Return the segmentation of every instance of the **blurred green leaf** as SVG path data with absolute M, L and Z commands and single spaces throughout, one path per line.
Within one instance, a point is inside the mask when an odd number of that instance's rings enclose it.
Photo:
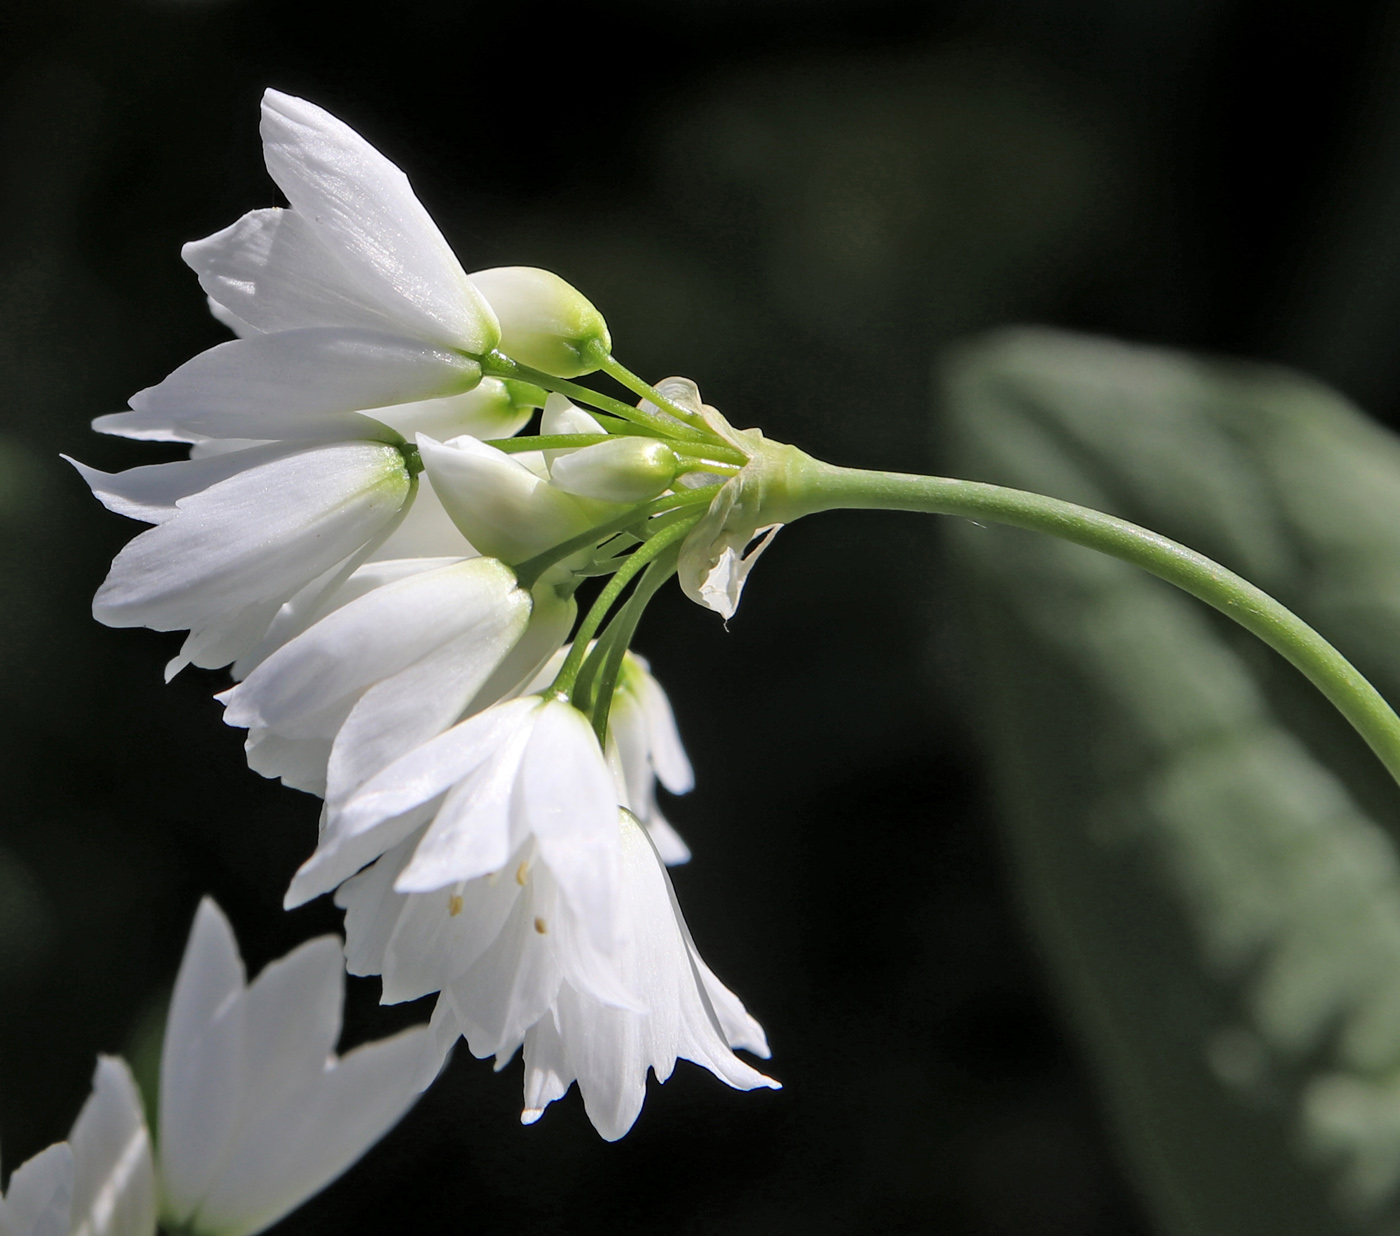
M 1400 1210 L 1400 791 L 1324 701 L 1282 661 L 1197 602 L 1118 562 L 1022 532 L 957 524 L 954 538 L 979 667 L 986 736 L 1020 897 L 1098 1075 L 1125 1154 L 1165 1230 L 1202 1236 L 1397 1232 Z M 1262 585 L 1319 628 L 1394 701 L 1400 694 L 1400 443 L 1320 385 L 1292 374 L 1049 331 L 1004 332 L 963 347 L 944 368 L 950 470 L 958 475 L 1028 488 L 1114 512 L 1190 544 Z

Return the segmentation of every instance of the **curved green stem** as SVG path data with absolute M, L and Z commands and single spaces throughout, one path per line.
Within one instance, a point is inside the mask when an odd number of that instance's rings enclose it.
M 631 554 L 600 593 L 574 635 L 572 646 L 549 691 L 560 698 L 567 699 L 571 697 L 580 668 L 587 654 L 589 641 L 593 639 L 607 614 L 631 580 L 650 563 L 687 535 L 701 516 L 698 511 L 693 519 L 679 521 L 658 532 Z
M 707 428 L 694 412 L 684 408 L 664 396 L 654 387 L 622 365 L 615 357 L 610 354 L 600 359 L 599 368 L 620 384 L 666 413 L 688 425 L 703 429 Z
M 1308 678 L 1347 719 L 1400 783 L 1400 718 L 1364 676 L 1323 637 L 1275 599 L 1227 568 L 1179 543 L 1117 517 L 1042 495 L 973 481 L 839 468 L 810 459 L 789 472 L 783 514 L 789 518 L 830 509 L 886 509 L 961 516 L 1046 533 L 1134 564 L 1206 602 L 1272 647 Z
M 549 567 L 583 549 L 591 547 L 609 536 L 645 523 L 653 516 L 684 508 L 708 504 L 721 487 L 715 485 L 668 493 L 650 502 L 633 507 L 613 519 L 599 524 L 576 536 L 516 565 L 514 569 L 522 588 L 531 588 Z
M 708 441 L 713 436 L 684 421 L 677 422 L 674 418 L 637 408 L 568 380 L 558 378 L 514 361 L 499 352 L 482 358 L 483 371 L 494 376 L 521 379 L 553 392 L 563 394 L 576 401 L 602 410 L 627 421 L 658 431 L 666 437 Z

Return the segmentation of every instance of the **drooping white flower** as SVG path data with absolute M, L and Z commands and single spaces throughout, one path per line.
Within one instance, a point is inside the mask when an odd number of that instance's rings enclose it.
M 602 950 L 615 943 L 620 852 L 616 826 L 617 788 L 587 719 L 569 704 L 535 695 L 501 702 L 469 718 L 393 762 L 329 811 L 318 849 L 294 878 L 286 903 L 293 906 L 331 889 L 427 823 L 395 885 L 400 892 L 427 892 L 502 869 L 512 854 L 531 837 L 570 905 Z
M 545 583 L 533 595 L 518 588 L 513 571 L 493 558 L 378 563 L 359 569 L 325 613 L 249 668 L 243 682 L 222 695 L 227 724 L 249 728 L 248 757 L 253 768 L 339 802 L 387 764 L 520 685 L 565 639 L 576 608 Z M 269 643 L 284 634 L 274 628 Z
M 27 1161 L 13 1174 L 7 1194 L 0 1204 L 0 1236 L 154 1236 L 158 1203 L 150 1141 L 138 1091 L 126 1063 L 117 1058 L 101 1056 L 94 1076 L 93 1089 L 65 1143 L 58 1143 Z
M 249 987 L 230 926 L 213 902 L 206 898 L 199 908 L 173 994 L 161 1060 L 159 1172 L 163 1223 L 209 1236 L 248 1236 L 265 1228 L 332 1182 L 389 1130 L 416 1100 L 423 1076 L 427 1032 L 421 1026 L 336 1056 L 344 983 L 340 942 L 334 936 L 316 938 L 267 966 Z
M 321 576 L 331 579 L 390 530 L 414 487 L 401 452 L 393 446 L 360 440 L 286 452 L 262 447 L 110 476 L 85 468 L 84 476 L 108 507 L 155 524 L 122 549 L 94 600 L 94 617 L 111 627 L 146 626 L 159 630 L 189 629 L 190 635 L 167 675 L 190 663 L 214 669 L 233 661 L 259 643 L 282 604 Z
M 521 1119 L 530 1124 L 577 1079 L 590 1118 L 602 1136 L 613 1141 L 629 1129 L 640 1111 L 649 1067 L 664 1083 L 678 1058 L 694 1060 L 737 1089 L 778 1085 L 734 1056 L 733 1047 L 769 1056 L 764 1031 L 700 958 L 677 906 L 665 869 L 645 833 L 625 810 L 616 824 L 622 856 L 617 944 L 603 952 L 579 920 L 532 841 L 521 845 L 501 871 L 430 893 L 394 894 L 397 875 L 413 854 L 411 838 L 341 888 L 336 901 L 347 910 L 347 962 L 354 973 L 382 973 L 385 1002 L 441 991 L 432 1026 L 441 1052 L 460 1034 L 478 1058 L 496 1057 L 499 1068 L 523 1045 L 525 1056 L 525 1109 Z

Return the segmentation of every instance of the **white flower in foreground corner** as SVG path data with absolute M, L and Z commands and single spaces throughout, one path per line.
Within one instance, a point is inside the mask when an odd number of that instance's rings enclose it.
M 157 1203 L 150 1142 L 137 1088 L 126 1064 L 118 1058 L 101 1057 L 94 1076 L 93 1089 L 66 1142 L 56 1144 L 27 1161 L 12 1176 L 8 1192 L 0 1203 L 0 1236 L 151 1236 L 155 1231 Z
M 264 1229 L 336 1179 L 391 1128 L 419 1096 L 427 1034 L 422 1026 L 337 1056 L 344 982 L 341 942 L 331 935 L 314 939 L 267 966 L 249 987 L 229 923 L 208 897 L 199 907 L 176 983 L 166 1027 L 161 1066 L 159 1171 L 162 1221 L 170 1227 L 210 1236 L 244 1236 Z

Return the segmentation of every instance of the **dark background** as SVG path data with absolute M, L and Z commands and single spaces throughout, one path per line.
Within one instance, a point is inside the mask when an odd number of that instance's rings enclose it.
M 315 839 L 316 803 L 250 773 L 212 695 L 226 679 L 203 671 L 159 682 L 180 637 L 97 627 L 89 597 L 134 526 L 97 508 L 58 451 L 110 470 L 156 459 L 159 451 L 89 434 L 86 424 L 225 334 L 208 316 L 178 246 L 277 198 L 260 164 L 256 100 L 266 84 L 311 98 L 348 121 L 405 168 L 467 267 L 543 264 L 577 283 L 607 315 L 620 358 L 649 378 L 685 373 L 730 417 L 841 463 L 915 470 L 937 468 L 930 365 L 944 342 L 1003 322 L 1032 320 L 1299 365 L 1335 383 L 1384 420 L 1400 413 L 1400 228 L 1400 30 L 1393 4 L 1315 6 L 1295 0 L 1022 0 L 917 4 L 863 0 L 602 0 L 550 22 L 531 7 L 416 0 L 365 10 L 321 3 L 7 0 L 0 19 L 0 740 L 6 763 L 0 848 L 0 1128 L 8 1167 L 65 1134 L 86 1093 L 96 1051 L 148 1057 L 197 898 L 209 890 L 230 914 L 253 970 L 315 932 L 339 929 L 329 900 L 285 915 L 280 895 Z M 404 1124 L 351 1173 L 279 1231 L 726 1232 L 1139 1233 L 1146 1225 L 1008 893 L 969 709 L 970 680 L 933 521 L 882 515 L 827 516 L 785 531 L 754 576 L 731 630 L 670 591 L 653 604 L 638 642 L 672 695 L 700 788 L 668 807 L 697 856 L 675 879 L 700 948 L 767 1027 L 783 1092 L 736 1095 L 690 1064 L 650 1096 L 635 1131 L 614 1147 L 594 1136 L 575 1094 L 521 1130 L 518 1064 L 499 1077 L 463 1052 Z M 380 1011 L 374 984 L 352 981 L 347 1044 L 427 1016 L 427 1005 Z

